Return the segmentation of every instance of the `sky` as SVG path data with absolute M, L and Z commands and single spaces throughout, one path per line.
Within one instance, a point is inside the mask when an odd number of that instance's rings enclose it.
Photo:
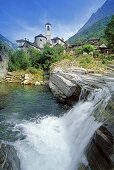
M 57 36 L 66 40 L 76 33 L 86 22 L 94 12 L 103 5 L 106 0 L 0 0 L 0 34 L 1 34 L 11 41 L 14 42 L 19 39 L 26 38 L 33 42 L 36 35 L 41 34 L 45 35 L 45 23 L 50 22 L 52 26 L 52 38 Z

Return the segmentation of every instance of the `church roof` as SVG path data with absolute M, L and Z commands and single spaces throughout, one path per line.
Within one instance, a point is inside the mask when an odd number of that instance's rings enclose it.
M 45 25 L 51 25 L 48 21 Z
M 35 38 L 40 37 L 42 37 L 48 39 L 46 37 L 41 34 L 40 34 L 36 36 L 35 37 Z

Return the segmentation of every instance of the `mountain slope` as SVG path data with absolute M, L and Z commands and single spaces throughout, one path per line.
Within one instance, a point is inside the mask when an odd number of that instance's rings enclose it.
M 107 25 L 110 21 L 111 20 L 111 16 L 107 17 L 104 17 L 106 18 L 102 19 L 89 27 L 81 32 L 78 33 L 72 37 L 67 41 L 69 44 L 73 44 L 80 41 L 84 43 L 85 42 L 90 38 L 95 37 L 99 38 L 104 37 L 104 31 Z
M 17 48 L 17 46 L 11 42 L 6 38 L 0 34 L 0 42 L 1 42 L 9 48 L 10 48 L 14 50 L 18 49 Z
M 103 36 L 104 36 L 104 30 L 106 26 L 109 22 L 111 17 L 114 13 L 114 0 L 106 0 L 106 1 L 102 6 L 102 7 L 98 9 L 96 13 L 94 13 L 83 27 L 73 36 L 66 41 L 70 43 L 71 44 L 73 44 L 77 42 L 77 41 L 81 41 L 84 42 L 89 38 L 93 37 L 97 37 L 99 38 Z M 86 34 L 87 31 L 87 36 Z M 106 22 L 105 20 L 106 18 Z
M 82 31 L 93 24 L 102 19 L 108 16 L 112 16 L 114 13 L 114 0 L 106 0 L 106 1 L 102 6 L 102 7 L 98 9 L 96 13 L 93 13 L 89 20 L 87 22 L 78 32 L 81 32 Z

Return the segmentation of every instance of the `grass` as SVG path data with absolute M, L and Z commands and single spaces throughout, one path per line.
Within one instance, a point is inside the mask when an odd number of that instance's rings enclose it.
M 66 71 L 70 69 L 72 67 L 79 67 L 87 69 L 91 69 L 95 72 L 93 73 L 105 73 L 110 71 L 107 69 L 108 65 L 110 62 L 113 63 L 114 61 L 114 60 L 111 60 L 111 61 L 107 59 L 108 58 L 102 58 L 104 57 L 100 58 L 98 57 L 94 58 L 93 56 L 89 55 L 81 55 L 78 57 L 72 57 L 72 59 L 68 60 L 70 59 L 65 59 L 61 61 L 55 63 L 51 65 L 50 70 L 58 69 L 59 70 L 66 70 Z

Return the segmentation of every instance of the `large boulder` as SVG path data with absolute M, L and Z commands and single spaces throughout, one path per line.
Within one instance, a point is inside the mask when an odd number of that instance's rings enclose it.
M 67 104 L 73 105 L 79 98 L 80 97 L 85 97 L 85 101 L 86 99 L 88 94 L 96 88 L 97 88 L 101 87 L 104 83 L 104 80 L 102 75 L 93 74 L 92 72 L 88 73 L 88 70 L 84 70 L 86 69 L 75 67 L 77 68 L 71 67 L 69 71 L 67 71 L 60 69 L 59 71 L 56 67 L 54 70 L 51 70 L 49 82 L 49 86 L 51 90 L 54 95 L 58 100 L 58 101 L 63 102 Z M 81 96 L 79 95 L 82 94 Z M 84 95 L 83 94 L 84 92 Z
M 15 148 L 13 146 L 4 144 L 0 144 L 0 170 L 21 170 L 20 165 L 20 161 L 17 155 Z
M 5 77 L 7 73 L 8 65 L 9 58 L 8 53 L 6 49 L 2 48 L 1 50 L 0 48 L 0 80 Z
M 112 96 L 108 103 L 107 107 L 106 107 L 104 116 L 105 124 L 104 124 L 98 129 L 96 131 L 89 145 L 88 145 L 86 153 L 89 166 L 92 170 L 99 170 L 97 169 L 106 170 L 112 170 L 114 166 L 114 152 L 113 154 L 114 148 L 114 140 L 113 142 L 114 136 L 114 117 L 113 119 L 114 113 L 114 95 L 112 95 Z

